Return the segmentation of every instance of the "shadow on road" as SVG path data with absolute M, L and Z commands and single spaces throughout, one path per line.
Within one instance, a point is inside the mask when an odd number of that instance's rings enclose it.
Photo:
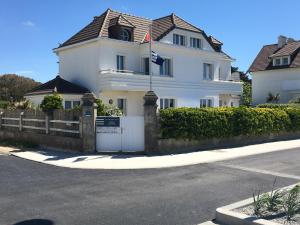
M 30 219 L 32 220 L 27 220 L 23 221 L 13 224 L 14 225 L 54 225 L 54 222 L 50 220 L 44 219 Z

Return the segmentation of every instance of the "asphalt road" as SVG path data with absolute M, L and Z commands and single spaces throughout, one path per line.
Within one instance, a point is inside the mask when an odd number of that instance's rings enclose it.
M 282 186 L 293 184 L 300 180 L 300 149 L 291 150 L 247 157 L 221 162 L 182 167 L 165 169 L 131 170 L 112 171 L 104 170 L 86 170 L 61 168 L 25 160 L 10 156 L 0 155 L 0 225 L 52 225 L 56 224 L 69 225 L 139 225 L 143 224 L 148 225 L 187 225 L 196 224 L 213 219 L 215 208 L 225 205 L 250 197 L 255 190 L 267 191 L 271 188 L 275 176 L 278 176 L 277 185 Z M 39 219 L 36 223 L 32 221 Z

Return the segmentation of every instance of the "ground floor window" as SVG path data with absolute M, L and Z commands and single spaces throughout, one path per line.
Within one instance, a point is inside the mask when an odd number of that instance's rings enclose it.
M 78 106 L 80 106 L 80 101 L 65 101 L 65 107 L 63 108 L 68 109 L 72 109 Z
M 201 108 L 206 107 L 212 107 L 212 99 L 200 99 L 200 106 Z
M 127 106 L 126 108 L 127 103 L 126 99 L 122 98 L 118 98 L 120 99 L 117 99 L 117 107 L 121 110 L 124 115 L 126 115 L 126 110 Z
M 161 98 L 160 101 L 160 109 L 174 108 L 175 106 L 175 99 L 163 98 Z

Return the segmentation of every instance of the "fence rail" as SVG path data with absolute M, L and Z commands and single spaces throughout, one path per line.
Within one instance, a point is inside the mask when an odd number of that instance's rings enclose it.
M 50 131 L 55 132 L 67 133 L 72 134 L 78 134 L 82 137 L 82 130 L 81 119 L 80 117 L 78 121 L 68 120 L 64 120 L 52 119 L 51 121 L 47 115 L 45 115 L 45 119 L 29 118 L 24 118 L 24 113 L 22 112 L 20 113 L 18 118 L 14 117 L 10 117 L 6 115 L 2 112 L 0 112 L 0 128 L 5 127 L 19 128 L 19 131 L 23 131 L 23 129 L 36 130 L 45 131 L 46 135 L 50 133 Z M 79 125 L 77 128 L 67 129 L 62 128 L 63 125 L 69 126 L 72 125 Z M 28 123 L 33 123 L 32 125 L 28 125 Z

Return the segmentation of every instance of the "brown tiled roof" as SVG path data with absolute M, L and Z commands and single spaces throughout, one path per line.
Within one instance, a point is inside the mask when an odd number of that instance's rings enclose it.
M 294 53 L 300 46 L 300 41 L 298 42 L 299 41 L 296 41 L 288 43 L 287 44 L 273 54 L 269 56 L 272 58 L 275 57 L 288 56 Z
M 300 52 L 299 54 L 300 46 L 300 41 L 294 41 L 296 42 L 291 42 L 286 44 L 286 45 L 279 49 L 277 44 L 267 45 L 262 48 L 251 65 L 248 71 L 251 72 L 262 71 L 267 70 L 278 69 L 289 68 L 293 68 L 300 67 Z M 290 65 L 275 66 L 274 67 L 272 62 L 271 57 L 275 57 L 286 56 L 291 54 L 291 61 Z
M 52 93 L 55 91 L 57 91 L 57 93 L 64 94 L 83 94 L 91 91 L 88 90 L 88 89 L 78 85 L 70 82 L 61 78 L 60 76 L 56 76 L 56 78 L 45 83 L 35 88 L 26 94 L 27 96 L 30 95 L 35 95 L 39 94 Z
M 94 20 L 88 25 L 61 45 L 58 47 L 62 47 L 89 40 L 99 37 L 108 37 L 108 28 L 116 24 L 136 28 L 134 29 L 133 42 L 143 43 L 145 36 L 149 29 L 150 24 L 152 24 L 152 38 L 157 41 L 162 38 L 172 30 L 176 28 L 182 29 L 194 32 L 200 33 L 204 36 L 214 49 L 216 49 L 214 44 L 201 29 L 198 28 L 185 21 L 176 15 L 172 14 L 158 19 L 152 20 L 123 13 L 117 12 L 109 9 L 98 17 L 94 17 Z

